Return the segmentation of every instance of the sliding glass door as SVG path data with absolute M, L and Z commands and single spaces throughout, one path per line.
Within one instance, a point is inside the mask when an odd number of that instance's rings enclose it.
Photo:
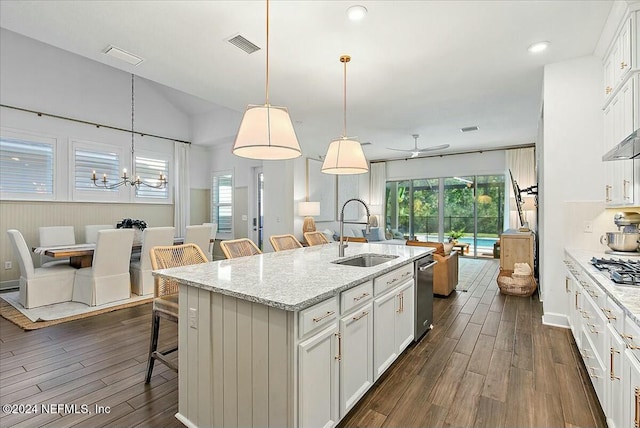
M 445 241 L 451 238 L 456 240 L 465 251 L 464 255 L 481 256 L 493 256 L 493 246 L 502 230 L 504 213 L 505 193 L 504 175 L 486 175 L 484 176 L 466 176 L 395 181 L 387 182 L 386 195 L 386 232 L 394 238 L 417 239 L 423 241 Z

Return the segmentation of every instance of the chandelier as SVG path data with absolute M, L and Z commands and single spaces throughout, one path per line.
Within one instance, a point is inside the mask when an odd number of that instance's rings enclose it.
M 150 184 L 142 180 L 139 176 L 133 177 L 127 175 L 127 169 L 124 167 L 120 181 L 110 184 L 105 173 L 100 181 L 97 179 L 95 170 L 93 171 L 91 179 L 96 187 L 107 189 L 114 189 L 123 186 L 129 185 L 138 189 L 141 185 L 146 187 L 159 189 L 166 188 L 167 182 L 166 177 L 162 171 L 159 175 L 158 184 Z M 135 149 L 134 140 L 135 142 L 134 119 L 135 108 L 134 99 L 134 74 L 131 74 L 131 152 L 132 172 L 135 159 Z

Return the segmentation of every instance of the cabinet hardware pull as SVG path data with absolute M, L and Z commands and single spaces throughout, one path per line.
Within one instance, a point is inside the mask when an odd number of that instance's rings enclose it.
M 576 291 L 575 294 L 575 308 L 577 311 L 578 307 L 578 291 Z
M 589 366 L 587 367 L 589 372 L 590 377 L 595 378 L 600 378 L 602 377 L 594 373 L 596 369 L 596 367 Z
M 640 427 L 640 389 L 636 387 L 634 390 L 636 397 L 636 409 L 634 418 L 633 422 L 635 427 L 638 428 Z
M 369 314 L 369 311 L 363 311 L 360 315 L 356 316 L 353 317 L 354 322 L 355 321 L 359 320 Z
M 627 180 L 623 180 L 623 198 L 626 199 L 630 199 L 630 196 L 627 196 L 627 192 L 628 184 L 631 183 Z
M 313 318 L 313 322 L 318 322 L 326 318 L 335 314 L 335 311 L 329 311 L 322 315 L 323 316 Z
M 582 311 L 581 309 L 580 313 L 581 313 L 583 318 L 588 319 L 592 318 L 591 317 L 590 314 L 586 311 Z
M 633 342 L 633 337 L 632 335 L 620 334 L 622 338 L 626 344 L 627 348 L 633 350 L 640 349 L 640 346 L 635 345 Z
M 366 292 L 361 295 L 353 298 L 354 301 L 358 301 L 370 295 L 368 294 L 370 293 Z
M 591 359 L 591 358 L 588 354 L 587 350 L 586 349 L 582 349 L 580 352 L 580 353 L 584 360 L 585 359 Z
M 607 202 L 611 202 L 612 200 L 610 197 L 610 191 L 612 187 L 613 186 L 607 185 L 605 187 L 605 201 Z M 609 93 L 608 91 L 607 93 Z
M 335 359 L 339 361 L 341 360 L 341 333 L 339 332 L 334 334 L 337 338 L 338 342 L 338 355 L 335 356 Z
M 594 324 L 587 324 L 589 327 L 589 331 L 593 334 L 599 334 L 599 330 L 598 332 L 596 329 L 597 326 Z
M 567 277 L 565 277 L 565 289 L 566 293 L 569 293 L 569 278 Z
M 403 278 L 407 276 L 412 274 L 412 272 L 406 272 L 402 274 L 402 278 Z
M 605 93 L 608 94 L 610 94 L 612 91 L 612 87 L 608 86 L 605 89 Z
M 607 308 L 600 308 L 605 314 L 606 318 L 610 321 L 613 320 L 617 320 L 617 317 L 613 315 L 612 314 L 611 310 Z
M 394 278 L 390 281 L 386 281 L 388 282 L 385 284 L 390 285 L 396 282 L 397 280 L 398 282 L 398 278 Z
M 626 68 L 628 64 L 626 64 L 623 60 L 620 65 L 621 70 L 622 69 L 625 69 Z
M 615 376 L 614 371 L 614 354 L 617 353 L 621 353 L 612 347 L 610 349 L 610 380 L 620 380 L 620 377 Z

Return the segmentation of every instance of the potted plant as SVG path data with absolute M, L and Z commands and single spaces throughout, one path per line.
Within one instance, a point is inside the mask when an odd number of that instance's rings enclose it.
M 454 244 L 457 243 L 457 239 L 461 238 L 464 234 L 464 228 L 457 231 L 454 229 L 452 229 L 449 233 L 449 242 Z
M 125 218 L 121 222 L 117 223 L 116 228 L 133 228 L 135 233 L 134 238 L 134 243 L 142 243 L 142 231 L 148 226 L 144 220 Z

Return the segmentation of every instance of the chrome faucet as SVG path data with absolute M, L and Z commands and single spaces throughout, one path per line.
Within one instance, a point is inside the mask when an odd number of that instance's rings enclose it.
M 366 233 L 369 233 L 370 229 L 370 224 L 369 226 L 370 218 L 370 213 L 369 208 L 366 203 L 362 200 L 357 198 L 353 198 L 346 201 L 342 207 L 339 220 L 340 222 L 340 230 L 339 253 L 339 257 L 344 257 L 344 250 L 348 245 L 344 243 L 344 224 L 366 224 Z M 360 222 L 344 221 L 344 211 L 347 204 L 353 201 L 355 201 L 360 203 L 364 206 L 366 211 L 367 221 L 365 222 Z

